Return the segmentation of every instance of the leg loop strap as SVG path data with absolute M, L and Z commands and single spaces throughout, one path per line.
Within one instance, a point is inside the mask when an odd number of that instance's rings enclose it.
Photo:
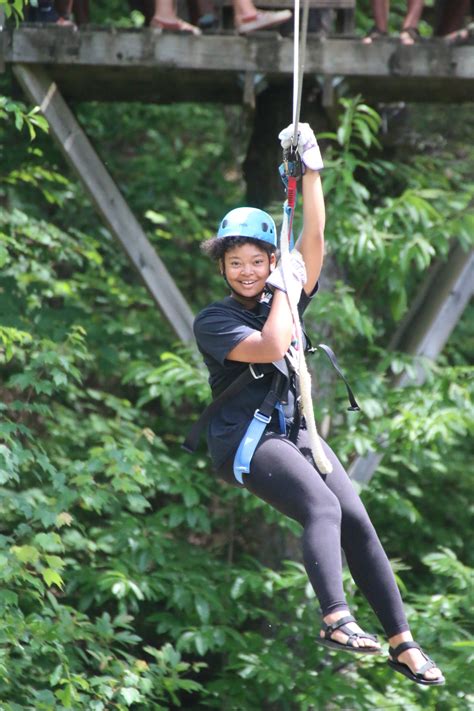
M 267 426 L 271 420 L 271 416 L 266 416 L 257 409 L 237 450 L 234 460 L 233 469 L 236 480 L 243 486 L 243 474 L 248 474 L 250 471 L 250 466 L 253 455 L 258 444 Z

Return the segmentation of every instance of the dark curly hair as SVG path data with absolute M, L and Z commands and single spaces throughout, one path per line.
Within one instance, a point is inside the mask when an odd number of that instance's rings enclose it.
M 267 253 L 269 257 L 273 254 L 277 254 L 277 248 L 269 243 L 250 237 L 235 236 L 235 237 L 218 238 L 216 237 L 209 239 L 201 243 L 200 247 L 203 253 L 212 258 L 213 260 L 218 261 L 224 258 L 225 253 L 229 250 L 247 243 L 253 244 Z

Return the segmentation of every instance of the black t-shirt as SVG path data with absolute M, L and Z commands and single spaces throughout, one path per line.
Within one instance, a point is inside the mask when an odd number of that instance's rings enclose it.
M 194 322 L 194 332 L 197 343 L 209 372 L 209 384 L 214 395 L 219 394 L 247 368 L 248 364 L 236 361 L 227 360 L 227 354 L 254 331 L 261 331 L 269 314 L 271 302 L 271 294 L 266 294 L 263 300 L 254 309 L 248 309 L 232 297 L 227 297 L 221 301 L 211 304 L 198 314 Z M 239 392 L 232 400 L 225 403 L 213 417 L 209 425 L 207 438 L 209 451 L 215 467 L 219 468 L 224 462 L 237 448 L 256 410 L 262 403 L 269 390 L 273 374 L 269 373 L 262 378 L 253 381 Z M 290 387 L 287 403 L 283 405 L 285 419 L 292 420 L 294 410 L 294 393 Z M 317 284 L 311 295 L 302 294 L 298 307 L 301 317 L 317 290 Z M 275 415 L 275 424 L 278 419 Z

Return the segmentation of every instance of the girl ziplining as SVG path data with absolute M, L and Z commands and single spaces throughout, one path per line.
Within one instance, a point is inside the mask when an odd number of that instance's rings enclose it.
M 376 637 L 363 631 L 350 614 L 342 586 L 342 547 L 352 576 L 379 619 L 389 640 L 389 666 L 420 685 L 441 685 L 446 681 L 434 662 L 414 643 L 390 564 L 367 513 L 346 472 L 327 443 L 318 438 L 319 456 L 299 406 L 298 349 L 307 345 L 303 334 L 300 344 L 294 340 L 295 323 L 289 303 L 296 303 L 300 317 L 316 294 L 323 260 L 325 209 L 320 174 L 323 166 L 316 140 L 308 124 L 299 124 L 298 148 L 303 164 L 303 228 L 294 250 L 287 256 L 284 268 L 276 263 L 277 239 L 274 221 L 266 212 L 253 208 L 237 208 L 223 218 L 216 237 L 202 244 L 204 252 L 217 261 L 231 295 L 205 308 L 196 318 L 194 326 L 195 337 L 207 367 L 214 400 L 199 423 L 208 425 L 208 446 L 217 475 L 230 484 L 242 486 L 303 526 L 302 549 L 305 568 L 321 607 L 322 623 L 317 641 L 330 648 L 360 654 L 378 654 L 382 651 Z M 282 145 L 293 130 L 293 125 L 280 134 Z

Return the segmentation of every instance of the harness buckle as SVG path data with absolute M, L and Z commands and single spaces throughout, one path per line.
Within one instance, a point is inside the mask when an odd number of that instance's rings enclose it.
M 249 364 L 249 368 L 252 375 L 254 379 L 259 379 L 263 378 L 265 374 L 263 373 L 259 374 L 258 375 L 254 369 L 254 364 Z
M 271 416 L 266 416 L 257 409 L 256 409 L 254 413 L 254 418 L 266 424 L 269 424 L 272 418 Z

